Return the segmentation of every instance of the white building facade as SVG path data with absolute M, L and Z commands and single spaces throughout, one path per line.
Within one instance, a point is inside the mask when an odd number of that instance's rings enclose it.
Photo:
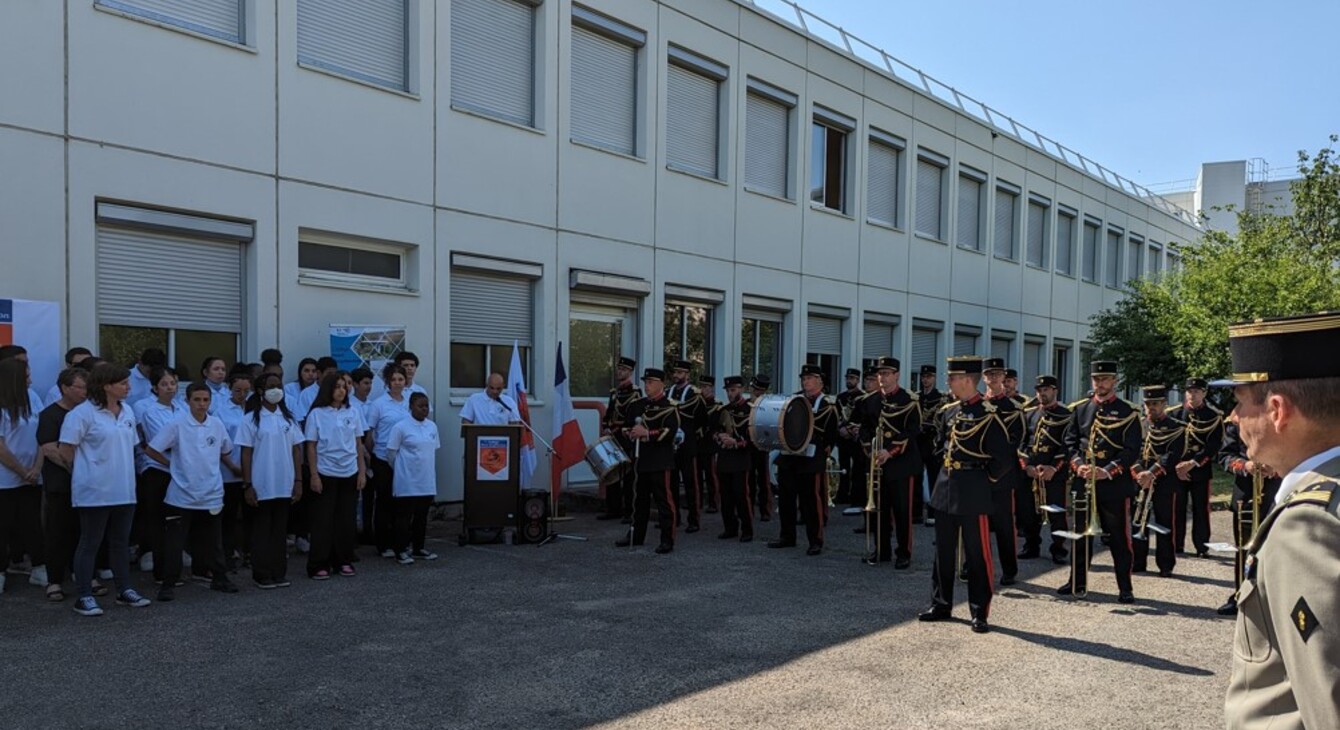
M 683 354 L 715 375 L 768 372 L 779 390 L 796 389 L 800 364 L 819 361 L 833 374 L 884 354 L 902 358 L 907 385 L 917 366 L 968 353 L 1005 356 L 1026 377 L 1055 372 L 1067 397 L 1082 394 L 1088 317 L 1119 300 L 1128 279 L 1176 266 L 1176 250 L 1200 234 L 1186 219 L 1029 145 L 740 0 L 135 0 L 16 1 L 0 5 L 0 65 L 22 71 L 0 74 L 0 297 L 58 301 L 65 315 L 63 341 L 124 360 L 155 344 L 192 372 L 205 354 L 254 362 L 263 348 L 281 347 L 290 377 L 300 356 L 329 354 L 330 324 L 402 324 L 445 433 L 454 435 L 460 406 L 492 370 L 506 371 L 514 339 L 522 344 L 535 426 L 548 435 L 556 350 L 561 342 L 575 400 L 603 400 L 620 352 L 653 366 Z M 461 443 L 447 437 L 441 456 L 441 499 L 460 499 Z M 595 411 L 580 411 L 589 437 L 595 433 Z

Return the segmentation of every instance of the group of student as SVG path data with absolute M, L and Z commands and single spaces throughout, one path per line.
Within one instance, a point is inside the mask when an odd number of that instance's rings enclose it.
M 205 358 L 198 378 L 183 387 L 162 350 L 150 347 L 128 368 L 97 358 L 87 348 L 73 347 L 45 403 L 32 388 L 26 349 L 17 345 L 0 346 L 0 550 L 7 556 L 28 556 L 29 582 L 44 587 L 48 601 L 63 602 L 67 578 L 74 580 L 76 612 L 89 617 L 104 613 L 97 599 L 108 592 L 102 580 L 114 581 L 116 604 L 139 608 L 152 603 L 135 589 L 129 570 L 133 562 L 156 579 L 159 601 L 173 601 L 184 571 L 219 592 L 238 592 L 228 575 L 248 566 L 258 589 L 287 588 L 288 546 L 307 554 L 306 573 L 313 580 L 355 576 L 360 501 L 362 506 L 362 541 L 403 565 L 438 558 L 424 547 L 428 514 L 437 491 L 435 457 L 440 441 L 425 389 L 414 383 L 419 358 L 403 351 L 382 369 L 380 393 L 374 396 L 374 374 L 367 367 L 343 372 L 332 358 L 302 359 L 295 379 L 285 384 L 281 352 L 270 348 L 261 353 L 261 363 L 239 363 L 230 369 L 221 357 Z M 5 590 L 5 572 L 0 570 L 0 594 Z

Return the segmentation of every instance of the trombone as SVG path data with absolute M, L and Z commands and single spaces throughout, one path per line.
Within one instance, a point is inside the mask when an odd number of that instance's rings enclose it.
M 1236 517 L 1238 529 L 1239 541 L 1235 562 L 1239 586 L 1245 580 L 1247 567 L 1246 554 L 1259 528 L 1265 477 L 1259 464 L 1252 472 L 1252 494 L 1250 500 L 1240 500 L 1236 503 L 1238 508 Z
M 1167 528 L 1160 525 L 1152 518 L 1152 513 L 1156 484 L 1152 484 L 1148 489 L 1141 488 L 1138 493 L 1135 507 L 1133 525 L 1135 529 L 1132 535 L 1132 539 L 1147 541 L 1151 531 L 1159 535 L 1168 535 L 1172 532 Z M 1145 434 L 1142 456 L 1146 464 L 1155 458 L 1152 442 L 1153 426 L 1151 422 Z M 1159 476 L 1155 472 L 1155 482 Z
M 866 544 L 867 562 L 873 565 L 878 565 L 879 559 L 878 550 L 881 544 L 881 517 L 879 513 L 882 494 L 878 491 L 882 475 L 882 466 L 877 459 L 877 455 L 884 450 L 883 429 L 877 426 L 876 432 L 871 442 L 870 463 L 867 478 L 867 502 L 862 511 L 866 522 Z M 871 535 L 873 531 L 874 537 L 874 549 L 871 548 Z M 873 561 L 869 558 L 873 552 Z
M 1078 516 L 1081 511 L 1087 513 L 1087 523 L 1083 532 L 1067 531 L 1058 531 L 1053 534 L 1075 542 L 1074 555 L 1072 559 L 1071 582 L 1071 594 L 1076 597 L 1083 597 L 1087 595 L 1087 586 L 1077 586 L 1077 570 L 1074 566 L 1082 559 L 1088 568 L 1092 550 L 1092 538 L 1103 534 L 1098 513 L 1096 465 L 1093 453 L 1093 443 L 1097 435 L 1099 419 L 1095 416 L 1089 435 L 1086 462 L 1089 467 L 1089 474 L 1085 482 L 1084 490 L 1072 498 L 1069 514 L 1072 526 L 1079 527 L 1079 520 Z

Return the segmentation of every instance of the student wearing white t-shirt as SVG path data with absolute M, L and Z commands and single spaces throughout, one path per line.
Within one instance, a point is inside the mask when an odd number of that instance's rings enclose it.
M 244 496 L 252 516 L 251 560 L 253 581 L 262 589 L 289 587 L 287 576 L 286 529 L 290 505 L 302 498 L 301 467 L 301 446 L 305 440 L 300 425 L 285 405 L 281 377 L 273 374 L 264 374 L 258 379 L 253 393 L 248 400 L 243 421 L 239 429 L 236 443 L 241 445 L 245 492 Z
M 141 400 L 152 397 L 152 384 L 151 380 L 153 371 L 159 368 L 167 366 L 167 355 L 161 348 L 151 347 L 144 350 L 140 356 L 139 360 L 129 368 L 130 376 L 130 390 L 129 395 L 126 399 L 128 405 L 133 406 Z
M 392 361 L 383 368 L 382 376 L 386 392 L 372 401 L 366 412 L 367 433 L 365 439 L 366 450 L 371 454 L 371 476 L 370 487 L 364 494 L 364 529 L 382 557 L 395 558 L 393 546 L 395 512 L 393 502 L 393 467 L 387 457 L 386 449 L 391 431 L 397 423 L 409 417 L 409 394 L 406 390 L 408 379 L 402 366 Z
M 227 399 L 229 395 L 228 374 L 227 364 L 223 358 L 215 356 L 205 357 L 200 370 L 200 380 L 210 387 L 211 401 L 209 410 L 210 414 L 216 414 L 218 409 Z
M 146 446 L 148 457 L 163 465 L 170 465 L 171 479 L 165 501 L 165 531 L 162 562 L 163 582 L 157 599 L 162 602 L 174 600 L 176 586 L 180 584 L 182 565 L 181 555 L 190 535 L 193 559 L 192 571 L 195 577 L 209 580 L 211 589 L 227 593 L 236 593 L 238 589 L 228 578 L 222 547 L 220 525 L 224 499 L 222 467 L 233 447 L 226 428 L 218 418 L 208 413 L 215 393 L 207 383 L 197 382 L 189 385 L 185 391 L 190 413 L 170 421 Z M 164 455 L 171 451 L 171 461 Z
M 338 364 L 331 356 L 324 356 L 316 360 L 316 378 L 299 392 L 297 398 L 290 402 L 294 403 L 293 414 L 300 420 L 305 420 L 307 413 L 310 409 L 319 391 L 320 381 L 327 375 L 339 370 Z
M 316 359 L 308 357 L 300 361 L 295 379 L 284 386 L 286 402 L 291 405 L 290 411 L 294 413 L 295 417 L 302 421 L 303 416 L 294 411 L 297 405 L 301 391 L 319 382 L 319 372 Z
M 224 502 L 220 525 L 225 562 L 231 570 L 241 566 L 243 556 L 249 552 L 250 512 L 244 510 L 243 485 L 244 479 L 241 461 L 241 447 L 238 443 L 238 435 L 244 416 L 244 408 L 252 389 L 252 379 L 248 372 L 237 369 L 227 377 L 228 397 L 220 402 L 217 398 L 213 401 L 218 407 L 212 412 L 223 424 L 233 445 L 233 451 L 223 459 Z
M 137 478 L 137 504 L 134 534 L 138 537 L 140 570 L 152 572 L 156 581 L 161 581 L 163 577 L 161 563 L 164 534 L 163 505 L 170 480 L 169 468 L 149 458 L 144 448 L 168 423 L 187 413 L 188 409 L 184 401 L 177 398 L 179 383 L 176 371 L 160 365 L 150 373 L 152 396 L 135 403 L 133 408 L 140 439 L 136 460 Z
M 307 567 L 309 577 L 318 580 L 328 579 L 334 570 L 349 578 L 356 574 L 353 566 L 356 543 L 356 505 L 358 494 L 364 488 L 366 477 L 366 462 L 361 438 L 366 429 L 359 412 L 350 407 L 347 374 L 337 370 L 322 379 L 319 392 L 305 421 L 307 459 L 312 468 L 309 492 L 305 492 L 311 538 Z
M 40 399 L 31 389 L 28 363 L 22 359 L 13 357 L 0 362 L 0 549 L 8 550 L 11 535 L 25 547 L 33 566 L 29 582 L 45 587 L 47 582 L 41 514 L 42 494 L 39 484 L 43 460 L 37 441 L 37 428 L 42 407 Z M 0 593 L 4 590 L 5 578 L 0 571 Z
M 59 452 L 64 462 L 72 464 L 71 501 L 80 518 L 80 538 L 75 557 L 74 570 L 78 595 L 74 610 L 84 616 L 96 616 L 104 613 L 93 596 L 92 581 L 97 553 L 104 536 L 108 542 L 108 561 L 116 583 L 118 604 L 133 607 L 147 607 L 151 602 L 136 592 L 130 582 L 128 543 L 135 510 L 135 448 L 138 441 L 135 417 L 124 402 L 130 391 L 130 375 L 128 369 L 109 363 L 100 363 L 90 373 L 87 400 L 69 413 L 61 427 Z
M 428 512 L 437 493 L 437 485 L 435 465 L 436 452 L 440 447 L 439 433 L 435 423 L 428 419 L 429 401 L 425 394 L 415 393 L 409 397 L 410 418 L 401 420 L 392 428 L 387 445 L 387 456 L 394 465 L 393 489 L 395 508 L 394 548 L 400 565 L 412 564 L 416 560 L 435 560 L 437 555 L 424 549 Z

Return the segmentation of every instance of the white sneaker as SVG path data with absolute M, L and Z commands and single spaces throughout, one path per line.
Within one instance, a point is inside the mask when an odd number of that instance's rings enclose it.
M 139 564 L 139 569 L 143 572 L 152 572 L 154 569 L 153 553 L 146 553 L 140 557 Z
M 397 557 L 395 551 L 389 548 L 381 551 L 380 555 L 382 558 L 393 559 Z
M 307 554 L 310 550 L 310 541 L 302 537 L 296 537 L 294 544 L 296 551 L 300 554 Z
M 397 561 L 400 565 L 412 565 L 415 561 L 408 551 L 399 553 L 396 557 Z
M 48 574 L 45 565 L 34 567 L 28 581 L 32 585 L 44 587 L 48 584 Z
M 112 580 L 114 576 L 110 569 L 101 569 L 97 571 L 97 575 L 98 579 L 105 581 Z
M 419 550 L 412 553 L 410 555 L 416 559 L 430 561 L 438 559 L 438 554 L 425 550 Z
M 183 550 L 182 556 L 182 560 L 181 564 L 183 568 L 188 568 L 192 567 L 192 560 L 190 554 L 184 551 Z
M 31 566 L 26 560 L 19 562 L 13 562 L 9 563 L 7 572 L 26 575 L 31 572 Z
M 4 573 L 0 571 L 0 594 L 3 594 L 5 585 L 6 577 Z

